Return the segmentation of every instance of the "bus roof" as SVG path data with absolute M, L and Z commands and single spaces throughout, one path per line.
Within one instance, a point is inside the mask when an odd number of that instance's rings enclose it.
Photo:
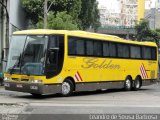
M 108 39 L 108 41 L 119 42 L 131 44 L 137 44 L 142 45 L 153 46 L 157 46 L 156 43 L 152 42 L 143 42 L 145 41 L 141 42 L 128 40 L 112 35 L 104 34 L 96 33 L 81 31 L 77 30 L 73 31 L 65 30 L 57 30 L 41 29 L 32 29 L 34 30 L 29 30 L 17 31 L 12 34 L 15 35 L 42 35 L 43 33 L 43 35 L 47 34 L 45 35 L 50 34 L 66 34 L 71 36 L 84 37 L 95 39 L 98 39 L 96 40 L 100 39 L 100 40 L 102 39 L 107 41 Z

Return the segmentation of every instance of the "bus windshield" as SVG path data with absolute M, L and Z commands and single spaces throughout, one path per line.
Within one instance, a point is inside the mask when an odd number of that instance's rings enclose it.
M 36 75 L 44 75 L 45 59 L 45 53 L 47 48 L 48 40 L 48 36 L 40 35 L 29 35 L 31 36 L 23 35 L 14 35 L 11 40 L 9 53 L 7 66 L 6 68 L 6 72 L 12 74 L 19 74 Z

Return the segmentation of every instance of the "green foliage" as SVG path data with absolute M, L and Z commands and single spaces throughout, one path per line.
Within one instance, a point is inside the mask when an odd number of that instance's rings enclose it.
M 98 4 L 96 0 L 82 0 L 82 7 L 81 12 L 79 16 L 79 18 L 81 21 L 82 28 L 85 30 L 86 29 L 90 27 L 93 27 L 95 31 L 96 30 L 97 30 L 98 27 L 100 27 L 100 23 L 99 21 L 100 17 L 98 8 Z
M 48 27 L 53 29 L 53 25 L 51 23 L 51 21 L 49 18 L 49 17 L 53 18 L 57 18 L 57 14 L 58 14 L 65 11 L 65 17 L 66 15 L 66 14 L 71 16 L 72 21 L 71 27 L 71 28 L 75 28 L 72 26 L 74 23 L 74 25 L 77 30 L 77 26 L 78 26 L 79 29 L 84 29 L 84 30 L 90 27 L 93 27 L 95 30 L 100 26 L 99 17 L 98 2 L 97 4 L 96 0 L 58 0 L 48 0 L 48 7 L 51 5 L 49 11 L 53 12 L 48 14 L 55 14 L 53 15 L 48 16 L 48 21 L 50 21 L 48 26 Z M 44 6 L 44 0 L 21 0 L 24 8 L 25 8 L 26 11 L 28 16 L 29 17 L 33 24 L 31 27 L 32 28 L 37 24 L 41 27 L 43 23 L 42 20 L 44 12 L 43 8 Z M 62 28 L 62 25 L 60 24 L 56 24 L 61 26 L 58 28 L 65 29 L 67 28 Z M 55 27 L 57 25 L 54 25 L 54 26 Z M 50 25 L 52 25 L 51 28 Z M 57 28 L 58 27 L 54 28 L 57 29 Z M 52 5 L 50 4 L 52 3 Z M 56 23 L 52 23 L 54 24 Z
M 160 38 L 160 30 L 152 30 L 149 28 L 149 24 L 148 21 L 144 20 L 142 20 L 137 24 L 136 24 L 135 28 L 137 32 L 137 33 L 136 37 L 138 41 L 149 41 L 156 42 L 158 45 Z
M 48 8 L 51 4 L 50 10 L 49 8 L 49 11 L 53 11 L 55 15 L 60 12 L 66 11 L 67 13 L 67 14 L 71 15 L 76 22 L 78 21 L 78 15 L 80 14 L 81 6 L 81 0 L 48 0 Z M 23 7 L 24 7 L 26 11 L 28 16 L 31 20 L 34 25 L 38 23 L 41 24 L 43 23 L 41 22 L 40 18 L 43 18 L 44 12 L 44 0 L 22 0 Z M 33 28 L 33 25 L 30 27 Z M 39 23 L 40 22 L 42 23 Z
M 43 16 L 43 8 L 42 10 L 43 6 L 43 0 L 21 0 L 23 5 L 23 7 L 24 7 L 28 17 L 30 18 L 33 24 L 36 24 L 38 22 L 39 16 Z
M 68 14 L 66 13 L 68 12 L 57 12 L 56 16 L 54 12 L 49 12 L 48 17 L 48 26 L 46 26 L 50 29 L 55 29 L 60 30 L 58 29 L 73 30 L 77 30 L 78 28 L 78 26 L 75 22 L 72 16 Z M 43 20 L 42 20 L 37 24 L 38 28 L 43 28 Z

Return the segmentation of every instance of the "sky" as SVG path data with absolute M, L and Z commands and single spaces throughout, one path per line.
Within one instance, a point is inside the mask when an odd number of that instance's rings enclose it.
M 107 7 L 109 9 L 115 9 L 115 11 L 118 11 L 119 10 L 119 6 L 117 1 L 119 0 L 96 0 L 98 1 L 100 6 L 102 5 Z M 151 8 L 152 6 L 152 9 L 155 5 L 155 1 L 157 0 L 151 0 L 152 2 Z M 147 5 L 146 4 L 146 9 L 148 9 Z

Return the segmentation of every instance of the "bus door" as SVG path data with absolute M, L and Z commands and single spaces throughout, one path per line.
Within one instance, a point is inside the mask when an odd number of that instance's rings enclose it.
M 64 37 L 62 36 L 56 35 L 52 35 L 54 36 L 50 36 L 49 42 L 48 45 L 48 49 L 46 63 L 46 74 L 47 78 L 50 78 L 56 75 L 61 71 L 63 63 L 64 55 Z

